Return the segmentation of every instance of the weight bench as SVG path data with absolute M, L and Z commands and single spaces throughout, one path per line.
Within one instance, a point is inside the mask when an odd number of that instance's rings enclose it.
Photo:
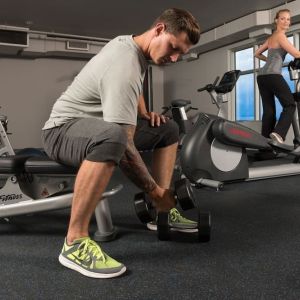
M 33 156 L 21 154 L 17 155 L 0 156 L 0 176 L 2 184 L 0 190 L 0 218 L 8 218 L 14 216 L 46 211 L 66 208 L 70 207 L 73 195 L 73 188 L 77 169 L 57 163 L 46 156 Z M 97 230 L 94 234 L 95 241 L 108 241 L 115 238 L 116 231 L 112 223 L 111 215 L 108 202 L 108 198 L 114 195 L 122 189 L 123 185 L 119 185 L 112 189 L 103 193 L 102 198 L 95 211 L 95 215 L 97 224 Z

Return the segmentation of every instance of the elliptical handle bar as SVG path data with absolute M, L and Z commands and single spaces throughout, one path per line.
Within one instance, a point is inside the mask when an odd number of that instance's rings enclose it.
M 290 71 L 291 69 L 296 70 L 300 70 L 300 58 L 296 58 L 288 64 L 288 70 Z
M 198 92 L 202 92 L 202 91 L 206 90 L 210 92 L 210 91 L 214 90 L 220 77 L 218 75 L 215 80 L 212 84 L 208 84 L 204 87 L 197 89 Z
M 168 106 L 164 106 L 162 107 L 163 111 L 162 110 L 161 115 L 165 115 L 169 110 L 170 112 L 171 107 L 170 106 L 166 107 Z

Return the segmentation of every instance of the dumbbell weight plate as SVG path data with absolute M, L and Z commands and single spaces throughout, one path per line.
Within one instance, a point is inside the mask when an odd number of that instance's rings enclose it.
M 209 212 L 199 212 L 198 223 L 198 238 L 199 242 L 208 242 L 210 241 L 211 227 L 211 216 Z
M 177 201 L 178 201 L 180 205 L 183 210 L 186 210 L 195 208 L 195 198 L 193 190 L 191 185 L 188 179 L 187 178 L 183 178 L 175 182 L 175 192 L 177 197 Z
M 156 216 L 156 212 L 153 206 L 152 206 L 151 202 L 149 198 L 145 193 L 141 192 L 142 193 L 137 193 L 134 198 L 134 204 L 136 213 L 141 222 L 145 224 L 154 220 L 155 220 Z
M 157 216 L 157 231 L 158 239 L 164 241 L 168 240 L 170 239 L 170 235 L 169 218 L 169 213 L 167 212 L 159 212 Z

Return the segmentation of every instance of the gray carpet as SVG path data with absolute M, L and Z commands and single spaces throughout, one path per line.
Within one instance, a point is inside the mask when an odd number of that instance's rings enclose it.
M 196 190 L 196 193 L 200 209 L 212 212 L 212 237 L 210 242 L 205 244 L 198 243 L 195 235 L 178 234 L 172 236 L 173 241 L 162 242 L 157 240 L 156 234 L 147 230 L 139 221 L 135 215 L 132 198 L 138 190 L 119 172 L 115 173 L 113 183 L 123 182 L 124 190 L 109 201 L 114 223 L 118 228 L 119 233 L 116 240 L 101 244 L 104 250 L 127 266 L 127 271 L 123 277 L 103 280 L 87 278 L 60 265 L 57 258 L 65 236 L 69 215 L 69 209 L 13 218 L 8 222 L 0 219 L 0 280 L 1 284 L 0 299 L 228 299 L 300 299 L 300 260 L 299 256 L 300 242 L 300 176 L 254 182 L 232 184 L 225 186 L 223 191 L 217 192 L 207 189 Z M 91 234 L 96 228 L 94 219 L 91 226 Z M 196 213 L 189 211 L 187 215 L 194 217 Z

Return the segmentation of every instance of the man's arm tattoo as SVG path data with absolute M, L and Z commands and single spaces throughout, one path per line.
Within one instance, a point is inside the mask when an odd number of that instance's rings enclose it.
M 127 146 L 123 157 L 120 162 L 120 168 L 131 181 L 138 187 L 147 193 L 153 191 L 156 186 L 156 183 L 151 175 L 148 170 L 145 164 L 136 148 L 134 144 L 134 139 L 133 141 L 135 130 L 135 126 L 131 125 L 121 125 L 126 132 L 127 136 Z

